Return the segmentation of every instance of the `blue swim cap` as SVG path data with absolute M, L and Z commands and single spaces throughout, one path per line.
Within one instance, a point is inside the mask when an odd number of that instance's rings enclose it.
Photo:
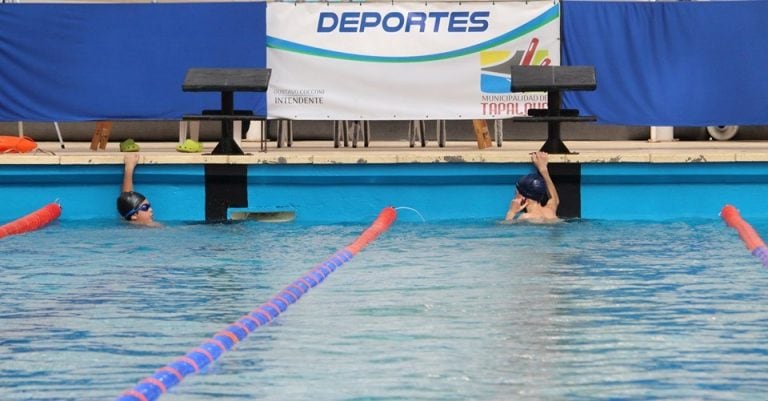
M 517 191 L 524 197 L 538 202 L 544 204 L 548 198 L 548 195 L 545 181 L 541 175 L 537 173 L 532 173 L 519 179 L 516 185 Z

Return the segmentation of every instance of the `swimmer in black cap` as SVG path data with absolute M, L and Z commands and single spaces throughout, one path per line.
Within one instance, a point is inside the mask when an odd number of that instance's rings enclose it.
M 559 221 L 557 214 L 557 209 L 559 205 L 559 197 L 555 186 L 548 172 L 548 154 L 544 152 L 535 152 L 531 154 L 531 159 L 538 172 L 523 176 L 516 184 L 516 194 L 511 203 L 505 221 L 520 220 L 542 223 L 546 223 Z
M 159 224 L 153 220 L 153 211 L 151 205 L 143 194 L 133 191 L 133 173 L 139 159 L 139 155 L 135 153 L 125 156 L 124 163 L 124 174 L 121 193 L 117 199 L 117 207 L 118 211 L 123 218 L 131 223 L 148 226 L 159 226 Z

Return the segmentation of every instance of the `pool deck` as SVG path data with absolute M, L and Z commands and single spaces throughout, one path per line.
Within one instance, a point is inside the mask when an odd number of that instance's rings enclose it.
M 426 147 L 410 147 L 408 141 L 372 141 L 369 147 L 333 147 L 333 141 L 324 141 L 295 141 L 291 147 L 277 148 L 275 142 L 268 142 L 266 152 L 261 150 L 259 142 L 244 141 L 241 146 L 246 155 L 211 155 L 210 151 L 215 147 L 216 142 L 204 142 L 204 153 L 182 153 L 175 150 L 176 142 L 139 142 L 141 149 L 141 163 L 150 164 L 386 164 L 409 163 L 513 163 L 530 161 L 529 153 L 538 150 L 543 141 L 505 141 L 502 147 L 494 146 L 480 150 L 474 141 L 448 141 L 442 149 L 434 142 L 428 142 Z M 550 154 L 550 162 L 575 163 L 691 163 L 714 162 L 768 162 L 768 141 L 678 141 L 654 142 L 636 140 L 632 141 L 564 141 L 573 154 Z M 105 150 L 90 150 L 90 142 L 66 142 L 63 150 L 59 142 L 39 142 L 37 151 L 27 154 L 0 154 L 0 165 L 83 165 L 122 164 L 124 154 L 119 151 L 119 142 L 108 143 Z

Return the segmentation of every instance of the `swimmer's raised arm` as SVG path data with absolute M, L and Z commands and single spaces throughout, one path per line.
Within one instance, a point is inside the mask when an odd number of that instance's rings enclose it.
M 139 159 L 139 155 L 135 153 L 131 153 L 124 157 L 124 172 L 122 186 L 122 192 L 128 192 L 133 191 L 133 177 L 134 171 Z
M 558 193 L 554 183 L 548 171 L 548 153 L 539 151 L 531 154 L 531 160 L 537 170 L 544 180 L 546 184 L 549 200 L 545 207 L 552 210 L 556 214 L 560 201 Z

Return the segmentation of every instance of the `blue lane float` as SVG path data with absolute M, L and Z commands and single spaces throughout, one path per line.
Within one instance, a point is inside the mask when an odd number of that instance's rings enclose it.
M 319 284 L 392 225 L 396 218 L 395 208 L 388 207 L 383 209 L 376 219 L 356 240 L 327 259 L 294 281 L 270 299 L 220 331 L 198 346 L 137 383 L 134 387 L 123 392 L 116 401 L 151 401 L 156 400 L 189 375 L 199 372 L 212 363 L 258 328 L 268 324 L 311 289 Z

